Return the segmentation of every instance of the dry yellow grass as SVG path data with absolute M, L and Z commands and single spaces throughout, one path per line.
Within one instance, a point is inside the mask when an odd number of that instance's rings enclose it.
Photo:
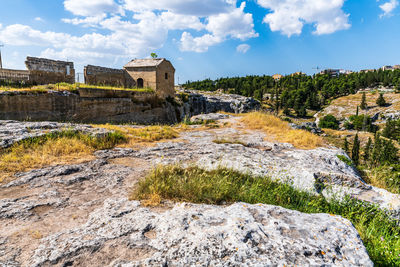
M 254 113 L 249 113 L 243 116 L 241 120 L 246 126 L 251 129 L 255 129 L 264 131 L 268 135 L 272 137 L 272 138 L 267 137 L 267 139 L 272 139 L 279 142 L 292 143 L 296 148 L 307 149 L 313 149 L 317 147 L 323 146 L 324 143 L 322 138 L 307 131 L 291 129 L 288 123 L 274 116 L 259 112 L 252 112 Z
M 128 126 L 120 126 L 108 124 L 101 125 L 92 125 L 95 127 L 104 128 L 106 129 L 123 133 L 128 139 L 128 142 L 122 146 L 130 146 L 135 145 L 138 143 L 149 143 L 164 140 L 173 139 L 178 137 L 180 133 L 173 128 L 169 126 L 150 126 L 142 128 L 136 128 Z
M 55 140 L 50 140 L 42 144 L 35 144 L 27 148 L 24 144 L 17 145 L 13 147 L 8 151 L 0 155 L 0 183 L 10 178 L 17 172 L 21 172 L 36 168 L 39 168 L 50 165 L 73 163 L 77 163 L 87 161 L 93 159 L 92 154 L 94 150 L 93 148 L 87 145 L 81 140 L 63 137 Z

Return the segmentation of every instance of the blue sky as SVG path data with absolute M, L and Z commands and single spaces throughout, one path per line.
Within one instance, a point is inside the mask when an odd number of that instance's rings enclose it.
M 177 71 L 175 79 L 181 81 L 232 76 L 273 74 L 277 73 L 286 74 L 299 71 L 311 74 L 316 66 L 324 68 L 340 68 L 354 70 L 400 64 L 400 0 L 250 0 L 246 1 L 234 0 L 37 0 L 0 0 L 0 43 L 6 46 L 2 48 L 3 68 L 23 69 L 26 55 L 74 61 L 77 72 L 82 73 L 84 65 L 89 64 L 120 68 L 131 59 L 148 57 L 151 51 L 172 61 Z

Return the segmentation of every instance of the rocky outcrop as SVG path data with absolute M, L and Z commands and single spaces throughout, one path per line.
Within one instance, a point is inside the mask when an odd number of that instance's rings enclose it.
M 303 266 L 318 265 L 352 266 L 373 266 L 358 234 L 350 222 L 340 217 L 323 214 L 307 214 L 267 205 L 250 205 L 239 203 L 227 207 L 185 204 L 177 204 L 170 210 L 160 213 L 140 206 L 140 202 L 108 199 L 103 207 L 93 212 L 86 223 L 80 227 L 55 234 L 44 239 L 31 258 L 31 266 L 42 266 L 61 262 L 66 266 L 78 265 L 82 263 L 86 266 L 197 266 L 218 266 L 297 265 Z M 110 246 L 122 251 L 122 258 L 106 259 L 107 255 L 100 256 Z M 83 251 L 91 251 L 91 256 L 86 258 Z M 119 238 L 119 242 L 111 242 Z
M 154 124 L 158 123 L 171 124 L 181 122 L 184 118 L 200 114 L 221 111 L 236 113 L 241 113 L 260 108 L 260 103 L 254 99 L 235 95 L 190 93 L 188 101 L 180 104 L 175 101 L 167 101 L 157 98 L 154 94 L 137 92 L 82 88 L 79 93 L 72 93 L 68 91 L 49 91 L 45 92 L 15 91 L 0 92 L 0 120 L 41 121 L 65 121 L 93 123 L 125 123 Z
M 187 101 L 183 103 L 183 107 L 179 109 L 183 117 L 182 118 L 186 116 L 189 117 L 201 114 L 215 113 L 216 112 L 221 111 L 238 114 L 260 109 L 261 107 L 260 102 L 250 97 L 246 97 L 238 95 L 229 94 L 225 94 L 214 92 L 213 93 L 209 92 L 191 91 L 187 90 L 183 92 L 188 95 Z
M 105 129 L 101 128 L 95 128 L 89 125 L 77 124 L 66 123 L 50 122 L 47 121 L 43 122 L 31 122 L 9 121 L 11 120 L 1 121 L 0 119 L 0 148 L 5 148 L 10 146 L 18 142 L 26 139 L 31 138 L 42 136 L 52 132 L 60 132 L 64 130 L 73 130 L 99 137 L 104 135 L 109 131 Z
M 267 137 L 264 133 L 247 129 L 241 129 L 237 117 L 223 114 L 200 115 L 201 120 L 221 120 L 220 128 L 207 129 L 197 126 L 199 130 L 182 131 L 178 140 L 160 142 L 150 146 L 97 151 L 87 163 L 52 166 L 16 174 L 12 181 L 0 186 L 0 266 L 217 266 L 268 266 L 272 265 L 325 266 L 373 266 L 353 224 L 338 216 L 323 214 L 306 214 L 274 206 L 239 203 L 227 206 L 200 205 L 166 202 L 156 207 L 145 207 L 138 202 L 127 199 L 132 187 L 154 167 L 160 164 L 178 163 L 184 166 L 196 165 L 208 169 L 214 169 L 221 166 L 256 175 L 264 175 L 314 194 L 321 194 L 329 198 L 346 194 L 398 212 L 400 208 L 400 196 L 366 184 L 356 170 L 339 159 L 338 155 L 347 156 L 342 150 L 330 147 L 307 150 L 296 149 L 292 145 L 265 141 Z M 40 134 L 46 127 L 55 130 L 65 124 L 44 123 L 40 124 L 22 123 L 16 129 L 22 133 L 29 127 L 33 128 L 30 133 Z M 17 122 L 1 122 L 3 136 L 7 135 L 4 129 Z M 227 142 L 219 143 L 214 141 L 222 137 Z M 73 127 L 88 127 L 83 125 L 67 124 Z M 88 132 L 97 130 L 89 127 Z

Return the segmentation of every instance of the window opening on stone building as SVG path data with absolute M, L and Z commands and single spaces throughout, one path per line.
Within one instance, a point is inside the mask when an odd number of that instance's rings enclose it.
M 142 78 L 139 78 L 137 81 L 137 87 L 139 88 L 143 88 L 144 86 L 144 82 Z

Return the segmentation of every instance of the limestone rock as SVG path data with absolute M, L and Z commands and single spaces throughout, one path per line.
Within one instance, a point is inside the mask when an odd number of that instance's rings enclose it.
M 91 214 L 86 224 L 74 229 L 58 233 L 44 239 L 31 258 L 31 266 L 43 266 L 49 264 L 65 263 L 75 264 L 82 262 L 87 266 L 95 266 L 100 264 L 96 260 L 110 241 L 120 238 L 119 249 L 123 250 L 123 256 L 119 258 L 111 257 L 106 261 L 103 256 L 102 266 L 246 266 L 289 265 L 309 266 L 322 265 L 349 266 L 373 266 L 357 232 L 350 222 L 340 217 L 323 214 L 306 214 L 269 205 L 252 205 L 237 203 L 230 206 L 216 206 L 185 204 L 176 204 L 173 209 L 160 213 L 140 206 L 140 202 L 110 199 L 105 202 L 104 206 Z
M 207 121 L 216 121 L 229 118 L 230 116 L 226 114 L 216 113 L 211 113 L 209 114 L 204 114 L 193 116 L 190 120 L 190 121 L 195 123 L 199 123 Z

